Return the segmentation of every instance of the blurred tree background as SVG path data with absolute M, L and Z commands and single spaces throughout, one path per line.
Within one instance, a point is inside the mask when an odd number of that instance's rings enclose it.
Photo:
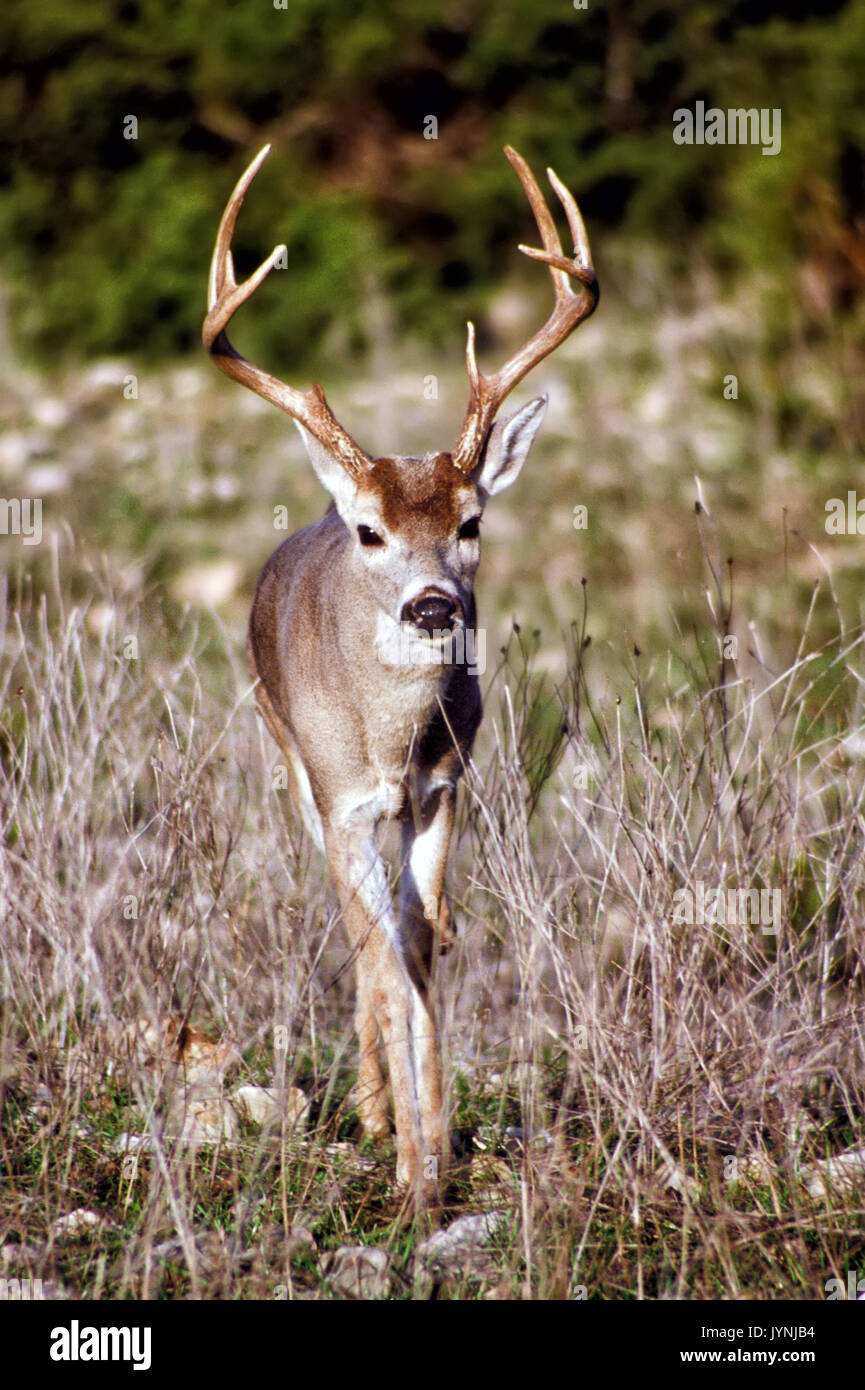
M 672 274 L 684 270 L 697 251 L 726 276 L 769 270 L 800 298 L 815 325 L 857 301 L 865 279 L 865 0 L 804 0 L 791 17 L 780 0 L 745 5 L 709 0 L 608 0 L 579 9 L 567 0 L 375 0 L 181 0 L 7 0 L 0 15 L 0 245 L 14 341 L 20 352 L 44 362 L 129 351 L 169 356 L 197 347 L 205 272 L 217 218 L 235 177 L 265 139 L 278 147 L 241 218 L 236 249 L 242 272 L 283 239 L 289 247 L 288 281 L 261 296 L 243 340 L 284 367 L 364 344 L 371 275 L 393 307 L 398 327 L 425 338 L 447 333 L 500 281 L 518 240 L 531 240 L 522 193 L 500 147 L 510 141 L 538 168 L 549 162 L 575 190 L 600 248 L 608 241 L 597 229 L 655 244 Z M 764 156 L 752 146 L 676 145 L 672 112 L 700 100 L 714 106 L 782 109 L 782 155 Z

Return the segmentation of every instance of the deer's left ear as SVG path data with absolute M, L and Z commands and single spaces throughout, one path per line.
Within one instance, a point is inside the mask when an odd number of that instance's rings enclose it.
M 305 445 L 309 459 L 320 481 L 330 493 L 336 503 L 337 509 L 350 526 L 348 519 L 357 491 L 356 484 L 330 451 L 299 422 L 294 420 Z
M 481 462 L 477 479 L 478 486 L 489 495 L 495 494 L 515 481 L 527 457 L 536 433 L 543 420 L 547 405 L 547 395 L 541 395 L 503 422 L 496 421 L 490 432 Z

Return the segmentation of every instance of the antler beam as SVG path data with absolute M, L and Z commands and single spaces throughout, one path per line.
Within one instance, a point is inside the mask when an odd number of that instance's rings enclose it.
M 469 321 L 466 356 L 470 388 L 470 400 L 457 445 L 452 457 L 454 465 L 466 475 L 473 470 L 481 456 L 490 429 L 502 403 L 522 378 L 561 343 L 582 322 L 590 316 L 598 303 L 599 291 L 584 223 L 574 197 L 551 168 L 547 170 L 548 179 L 564 209 L 574 246 L 573 258 L 566 257 L 545 199 L 526 161 L 509 145 L 504 152 L 517 173 L 532 209 L 543 244 L 543 250 L 520 245 L 520 252 L 549 266 L 555 294 L 554 307 L 545 325 L 493 375 L 487 377 L 477 368 L 474 325 Z M 576 294 L 570 285 L 573 278 L 579 282 L 580 290 Z
M 218 367 L 228 376 L 238 381 L 288 414 L 318 440 L 352 477 L 357 477 L 372 468 L 372 460 L 352 439 L 332 414 L 320 386 L 316 383 L 307 391 L 296 390 L 249 362 L 234 349 L 227 336 L 226 329 L 235 312 L 249 299 L 287 250 L 284 245 L 277 246 L 252 275 L 240 285 L 236 283 L 231 245 L 238 214 L 248 190 L 271 148 L 267 144 L 250 164 L 238 182 L 224 211 L 217 235 L 210 269 L 208 308 L 202 331 L 203 343 Z

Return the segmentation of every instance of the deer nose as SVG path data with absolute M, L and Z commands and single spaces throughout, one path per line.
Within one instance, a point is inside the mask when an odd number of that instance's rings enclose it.
M 410 623 L 432 635 L 436 631 L 452 629 L 455 622 L 461 614 L 461 607 L 453 597 L 440 592 L 431 592 L 427 591 L 402 606 L 401 621 Z

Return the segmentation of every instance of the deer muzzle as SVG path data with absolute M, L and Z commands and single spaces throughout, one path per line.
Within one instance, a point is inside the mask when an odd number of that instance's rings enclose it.
M 401 614 L 401 621 L 410 624 L 432 636 L 436 632 L 450 631 L 464 623 L 464 615 L 462 607 L 458 599 L 439 590 L 428 589 L 404 604 Z

